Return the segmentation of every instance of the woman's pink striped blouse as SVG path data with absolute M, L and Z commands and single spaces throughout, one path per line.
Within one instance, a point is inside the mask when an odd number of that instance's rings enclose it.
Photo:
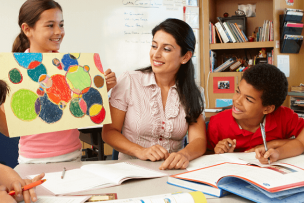
M 184 109 L 180 102 L 177 90 L 175 85 L 170 88 L 167 99 L 165 109 L 163 109 L 161 94 L 161 90 L 156 83 L 154 73 L 144 73 L 140 71 L 132 71 L 130 72 L 126 72 L 119 77 L 117 85 L 112 90 L 110 102 L 113 107 L 126 112 L 125 120 L 122 130 L 122 134 L 130 141 L 144 147 L 149 147 L 158 144 L 167 149 L 169 153 L 178 151 L 183 148 L 183 139 L 188 129 L 188 123 L 186 122 Z M 119 159 L 133 158 L 120 152 Z

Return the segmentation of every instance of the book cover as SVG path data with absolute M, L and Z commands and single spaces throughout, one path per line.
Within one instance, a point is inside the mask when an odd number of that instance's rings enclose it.
M 223 22 L 222 22 L 220 17 L 217 17 L 218 20 L 221 26 L 228 38 L 230 42 L 233 42 L 228 33 L 223 24 Z
M 233 43 L 236 43 L 237 42 L 233 35 L 226 22 L 223 22 L 223 24 L 228 33 L 228 34 L 232 40 Z
M 229 42 L 229 39 L 223 29 L 219 22 L 215 23 L 215 25 L 219 32 L 224 42 L 225 43 Z

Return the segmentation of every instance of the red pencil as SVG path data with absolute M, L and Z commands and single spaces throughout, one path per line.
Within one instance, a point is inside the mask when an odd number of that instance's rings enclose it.
M 37 186 L 41 184 L 47 180 L 45 179 L 41 179 L 43 180 L 39 180 L 35 182 L 34 182 L 23 187 L 22 186 L 22 191 L 25 191 Z M 15 195 L 15 191 L 13 190 L 8 193 L 8 194 L 12 196 Z

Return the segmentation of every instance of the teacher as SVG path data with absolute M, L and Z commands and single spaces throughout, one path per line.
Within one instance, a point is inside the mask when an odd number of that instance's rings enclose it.
M 206 150 L 206 132 L 204 119 L 202 114 L 203 110 L 203 100 L 194 79 L 194 67 L 191 58 L 194 52 L 196 40 L 193 32 L 190 26 L 183 21 L 176 19 L 167 19 L 155 27 L 152 31 L 153 38 L 150 53 L 150 67 L 124 73 L 118 79 L 118 84 L 113 88 L 110 99 L 110 108 L 112 120 L 112 124 L 103 125 L 102 139 L 119 152 L 119 160 L 126 159 L 135 158 L 154 161 L 165 160 L 160 167 L 160 169 L 184 169 L 188 166 L 189 161 L 203 155 Z M 189 144 L 184 148 L 184 139 L 188 131 Z

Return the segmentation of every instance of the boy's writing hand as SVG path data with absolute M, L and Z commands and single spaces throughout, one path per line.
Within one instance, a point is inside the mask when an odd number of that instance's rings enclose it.
M 7 189 L 4 185 L 0 185 L 0 203 L 17 203 L 15 199 L 10 195 L 7 193 Z
M 166 159 L 159 168 L 160 170 L 171 169 L 186 169 L 186 168 L 189 164 L 189 160 L 183 153 L 175 152 L 173 153 L 171 153 L 167 159 L 166 157 Z
M 279 151 L 275 149 L 272 148 L 270 149 L 265 153 L 265 148 L 258 148 L 254 151 L 256 152 L 256 157 L 260 162 L 260 163 L 264 164 L 268 164 L 268 157 L 270 157 L 270 163 L 272 163 L 278 160 L 279 156 Z
M 146 148 L 142 148 L 144 149 L 140 150 L 137 156 L 139 159 L 144 160 L 159 161 L 157 160 L 167 159 L 169 156 L 169 152 L 163 147 L 159 145 L 153 145 L 153 146 Z
M 115 73 L 110 70 L 112 69 L 107 69 L 105 72 L 105 77 L 107 85 L 107 91 L 108 91 L 114 87 L 117 83 L 117 79 Z
M 16 181 L 13 182 L 10 187 L 12 189 L 10 190 L 15 190 L 15 192 L 16 192 L 14 196 L 17 201 L 19 202 L 24 200 L 25 203 L 31 203 L 31 199 L 34 202 L 38 201 L 37 200 L 37 196 L 35 190 L 35 188 L 28 190 L 22 192 L 22 187 L 29 184 L 33 182 L 35 182 L 42 179 L 45 175 L 43 172 L 42 174 L 38 175 L 31 180 L 29 179 L 23 179 L 23 181 L 22 182 Z
M 232 140 L 229 138 L 225 139 L 224 139 L 218 142 L 214 149 L 214 152 L 217 154 L 225 153 L 229 153 L 233 152 L 236 146 L 236 139 Z

